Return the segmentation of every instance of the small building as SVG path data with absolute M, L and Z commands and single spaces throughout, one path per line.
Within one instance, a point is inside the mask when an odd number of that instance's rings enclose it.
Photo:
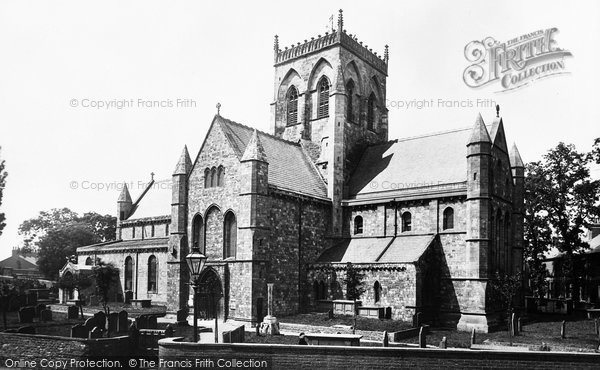
M 34 253 L 23 253 L 17 248 L 13 248 L 11 256 L 1 261 L 0 262 L 0 275 L 7 276 L 11 276 L 17 278 L 34 279 L 38 279 L 42 277 L 37 262 L 38 256 Z

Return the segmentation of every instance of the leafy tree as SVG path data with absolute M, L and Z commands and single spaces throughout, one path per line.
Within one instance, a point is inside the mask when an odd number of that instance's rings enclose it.
M 116 236 L 116 224 L 117 220 L 115 216 L 109 215 L 101 215 L 97 213 L 93 212 L 88 212 L 82 216 L 77 219 L 80 223 L 88 224 L 92 229 L 94 233 L 98 236 L 101 242 L 105 242 L 115 240 Z
M 39 242 L 39 252 L 38 265 L 41 272 L 49 279 L 56 279 L 58 275 L 59 269 L 63 267 L 65 263 L 65 258 L 75 254 L 78 247 L 94 244 L 100 241 L 99 237 L 94 233 L 88 225 L 77 223 L 58 228 L 50 229 Z
M 92 285 L 92 280 L 85 274 L 80 273 L 78 274 L 68 274 L 63 276 L 58 279 L 58 288 L 69 290 L 76 289 L 80 292 L 85 289 Z
M 579 273 L 575 271 L 574 256 L 589 246 L 584 239 L 584 230 L 589 227 L 594 218 L 600 215 L 600 181 L 591 179 L 589 168 L 591 162 L 600 159 L 600 143 L 597 138 L 591 153 L 579 153 L 572 144 L 560 143 L 543 157 L 542 161 L 529 167 L 533 176 L 526 178 L 526 185 L 530 190 L 528 203 L 537 203 L 528 209 L 531 213 L 527 216 L 528 224 L 527 237 L 530 244 L 532 238 L 539 237 L 542 243 L 547 243 L 547 229 L 552 230 L 553 245 L 563 254 L 564 261 L 561 273 L 564 277 L 565 287 L 574 282 Z M 526 255 L 539 254 L 543 247 L 534 243 L 527 246 Z M 531 194 L 534 190 L 538 194 Z
M 108 306 L 110 289 L 118 282 L 119 270 L 115 266 L 110 263 L 106 263 L 99 261 L 92 269 L 94 275 L 94 279 L 96 284 L 96 291 L 104 310 L 107 315 L 109 314 L 109 310 Z
M 349 300 L 356 300 L 360 299 L 360 297 L 366 290 L 364 287 L 364 274 L 358 269 L 356 269 L 352 263 L 347 263 L 346 274 L 344 281 L 346 288 L 346 298 Z
M 26 247 L 35 249 L 41 239 L 49 230 L 61 228 L 71 223 L 76 221 L 78 214 L 67 208 L 56 208 L 49 211 L 41 211 L 37 217 L 32 219 L 26 220 L 19 225 L 19 233 L 24 237 L 24 246 Z
M 547 219 L 548 214 L 544 207 L 543 194 L 548 193 L 547 189 L 543 189 L 547 184 L 546 177 L 540 162 L 534 162 L 526 165 L 526 180 L 524 184 L 525 216 L 524 224 L 525 238 L 524 258 L 529 268 L 530 278 L 535 295 L 543 296 L 546 285 L 545 280 L 547 274 L 545 266 L 541 263 L 544 257 L 544 253 L 548 251 L 552 243 L 552 230 Z
M 6 184 L 7 173 L 5 169 L 5 160 L 0 159 L 0 206 L 2 203 L 3 194 Z M 6 220 L 4 212 L 0 212 L 0 235 L 1 235 L 4 228 L 6 226 L 5 221 Z

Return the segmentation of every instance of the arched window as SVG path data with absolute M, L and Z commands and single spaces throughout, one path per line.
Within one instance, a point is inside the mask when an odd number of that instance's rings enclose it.
M 204 172 L 204 186 L 205 188 L 209 188 L 211 186 L 210 184 L 211 180 L 210 175 L 210 169 L 208 168 L 206 168 Z
M 196 215 L 193 219 L 192 226 L 192 239 L 193 243 L 192 248 L 198 248 L 204 254 L 204 225 L 202 217 L 200 215 Z
M 287 125 L 296 125 L 298 118 L 298 93 L 297 89 L 293 86 L 291 86 L 288 91 L 286 101 L 287 99 Z
M 221 187 L 224 186 L 224 182 L 225 170 L 223 166 L 219 166 L 218 170 L 217 185 L 217 186 Z
M 132 258 L 133 257 L 129 256 L 125 258 L 125 283 L 124 281 L 125 290 L 132 290 L 133 284 L 133 267 Z
M 454 213 L 453 208 L 449 207 L 448 207 L 444 210 L 443 215 L 443 230 L 451 229 L 454 228 Z
M 404 212 L 402 215 L 402 232 L 411 231 L 412 223 L 411 217 L 411 213 L 409 212 Z
M 354 122 L 354 106 L 353 102 L 354 96 L 354 83 L 351 79 L 347 84 L 346 86 L 347 100 L 347 120 L 350 122 Z
M 380 283 L 377 281 L 375 281 L 374 286 L 374 299 L 375 303 L 379 303 L 380 299 L 381 287 Z
M 86 257 L 85 265 L 92 265 L 93 263 L 92 259 L 93 258 L 89 257 L 87 259 Z
M 211 174 L 211 182 L 210 186 L 213 187 L 217 186 L 217 172 L 216 167 L 212 167 L 210 174 Z
M 368 99 L 367 106 L 367 129 L 374 131 L 375 116 L 376 98 L 374 93 L 371 93 Z
M 237 237 L 237 225 L 236 218 L 233 212 L 228 212 L 225 217 L 224 228 L 224 258 L 234 257 L 234 259 L 236 255 Z
M 320 80 L 318 84 L 318 113 L 317 118 L 321 118 L 329 116 L 329 89 L 330 87 L 329 82 L 324 75 Z
M 362 216 L 356 216 L 354 220 L 354 234 L 362 234 L 363 232 L 363 220 Z
M 156 257 L 153 255 L 149 257 L 148 262 L 148 292 L 156 293 L 157 291 L 157 261 Z

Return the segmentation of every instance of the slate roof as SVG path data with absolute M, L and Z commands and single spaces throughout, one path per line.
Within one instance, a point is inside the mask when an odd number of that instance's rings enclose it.
M 299 144 L 287 141 L 265 133 L 257 131 L 260 142 L 263 147 L 268 162 L 269 184 L 278 188 L 300 194 L 321 198 L 327 198 L 327 187 L 308 155 Z M 216 115 L 215 120 L 219 123 L 237 155 L 241 159 L 252 136 L 254 129 Z
M 349 181 L 349 196 L 352 198 L 363 195 L 374 194 L 391 190 L 404 190 L 425 187 L 429 188 L 446 184 L 453 184 L 466 182 L 467 178 L 466 146 L 470 138 L 472 131 L 471 127 L 451 131 L 397 140 L 370 146 L 365 151 Z
M 142 249 L 146 248 L 153 249 L 162 247 L 167 248 L 169 237 L 164 237 L 162 238 L 136 239 L 126 240 L 120 240 L 96 244 L 77 248 L 77 252 L 81 253 L 99 251 L 110 251 L 130 249 Z
M 0 262 L 0 268 L 11 268 L 17 270 L 38 270 L 37 261 L 36 257 L 17 255 L 13 255 L 1 261 Z
M 317 260 L 317 263 L 410 263 L 416 262 L 420 258 L 430 245 L 434 238 L 434 235 L 407 235 L 403 236 L 378 238 L 361 238 L 347 239 L 324 251 Z

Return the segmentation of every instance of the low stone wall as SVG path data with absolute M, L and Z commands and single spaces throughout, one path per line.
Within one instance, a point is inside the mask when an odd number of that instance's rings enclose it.
M 233 344 L 208 344 L 185 342 L 179 342 L 182 338 L 170 338 L 159 341 L 159 358 L 166 360 L 178 360 L 184 364 L 188 360 L 194 363 L 196 359 L 214 361 L 215 367 L 228 360 L 245 361 L 251 360 L 256 368 L 266 364 L 274 369 L 286 368 L 359 369 L 423 368 L 427 367 L 434 368 L 449 367 L 460 368 L 555 369 L 573 368 L 582 369 L 597 369 L 600 361 L 600 355 L 595 354 L 544 352 L 525 352 L 477 351 L 476 350 L 395 348 L 318 346 L 303 346 L 252 344 L 247 343 Z M 186 369 L 185 365 L 170 364 L 174 367 L 164 367 L 164 369 Z
M 110 338 L 86 339 L 30 334 L 0 333 L 0 364 L 4 364 L 4 360 L 8 358 L 17 359 L 69 359 L 73 358 L 78 359 L 83 359 L 92 356 L 108 357 L 117 356 L 126 356 L 133 352 L 133 346 L 129 337 L 125 336 Z

